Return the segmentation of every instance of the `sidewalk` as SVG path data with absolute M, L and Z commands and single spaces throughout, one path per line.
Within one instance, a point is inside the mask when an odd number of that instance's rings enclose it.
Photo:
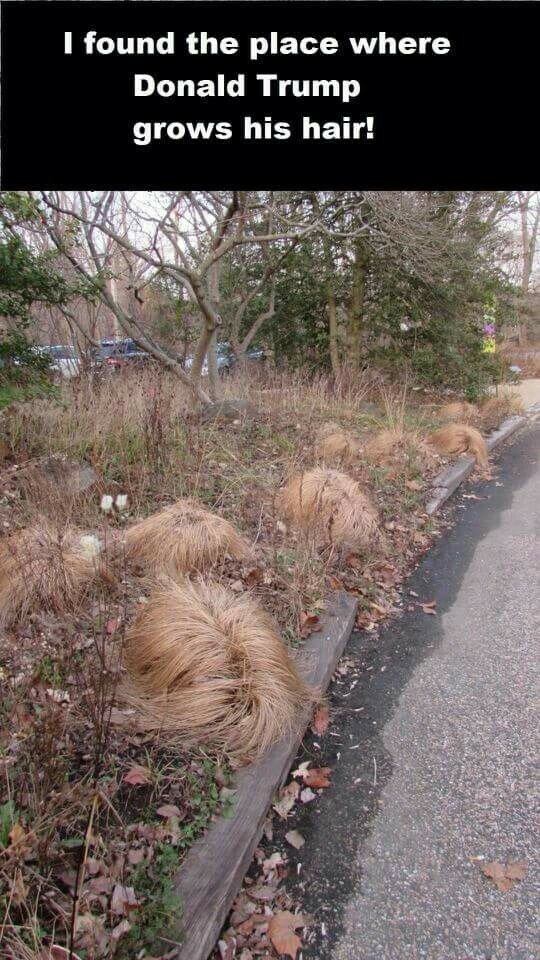
M 507 392 L 512 393 L 518 393 L 521 397 L 526 409 L 535 403 L 540 402 L 540 378 L 525 379 L 516 385 L 503 385 L 499 387 L 499 392 L 503 393 Z

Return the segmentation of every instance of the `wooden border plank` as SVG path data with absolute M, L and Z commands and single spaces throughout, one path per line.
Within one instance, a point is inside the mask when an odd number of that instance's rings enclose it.
M 180 941 L 176 956 L 180 960 L 206 960 L 216 943 L 219 933 L 241 884 L 261 835 L 265 819 L 275 793 L 285 780 L 311 717 L 311 705 L 308 705 L 296 733 L 277 744 L 259 760 L 238 772 L 234 782 L 235 793 L 232 817 L 218 817 L 190 850 L 175 879 L 175 890 L 182 903 L 182 914 L 166 935 L 169 940 Z M 345 593 L 333 594 L 321 619 L 322 628 L 308 638 L 302 650 L 301 669 L 308 682 L 323 693 L 328 685 L 354 625 L 357 603 L 355 598 Z M 155 952 L 164 952 L 162 940 Z

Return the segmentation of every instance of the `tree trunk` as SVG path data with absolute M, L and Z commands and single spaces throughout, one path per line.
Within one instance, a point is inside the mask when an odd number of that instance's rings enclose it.
M 362 325 L 364 317 L 364 311 L 366 284 L 369 270 L 369 248 L 360 238 L 355 244 L 355 257 L 353 267 L 353 274 L 351 298 L 348 313 L 348 329 L 347 333 L 348 349 L 348 361 L 353 369 L 358 369 L 360 364 L 360 356 Z
M 331 280 L 327 287 L 327 308 L 329 328 L 329 349 L 332 372 L 334 376 L 338 376 L 341 367 L 338 341 L 338 332 L 337 309 L 334 288 Z

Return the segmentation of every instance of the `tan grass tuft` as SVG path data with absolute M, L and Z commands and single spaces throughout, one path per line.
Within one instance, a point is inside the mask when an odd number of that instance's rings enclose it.
M 512 416 L 523 415 L 525 411 L 523 402 L 519 394 L 513 392 L 491 397 L 484 402 L 480 409 L 480 415 L 483 428 L 489 432 L 497 428 L 505 418 Z
M 413 464 L 424 471 L 430 469 L 434 466 L 435 458 L 433 452 L 425 441 L 414 432 L 397 427 L 398 428 L 382 430 L 371 438 L 366 445 L 364 453 L 367 460 L 379 466 L 404 466 Z
M 72 528 L 66 528 L 61 532 L 45 518 L 39 518 L 33 525 L 0 540 L 0 621 L 7 625 L 22 621 L 31 613 L 41 609 L 54 611 L 59 613 L 75 609 L 85 593 L 96 580 L 107 576 L 96 556 L 91 556 L 80 533 Z
M 488 464 L 488 453 L 486 444 L 484 439 L 478 430 L 466 424 L 448 424 L 430 435 L 430 441 L 441 455 L 448 456 L 455 456 L 468 453 L 475 457 L 479 465 L 487 469 Z
M 238 597 L 218 583 L 179 583 L 165 578 L 158 584 L 126 638 L 125 659 L 130 679 L 123 698 L 136 709 L 143 727 L 160 729 L 180 738 L 183 744 L 212 743 L 225 749 L 233 756 L 246 760 L 256 757 L 296 727 L 301 709 L 309 703 L 313 694 L 300 677 L 270 617 L 248 593 Z
M 366 548 L 380 539 L 377 510 L 355 480 L 341 472 L 327 468 L 316 468 L 292 478 L 278 494 L 276 500 L 277 507 L 287 519 L 310 534 L 320 544 L 330 543 L 352 550 Z
M 451 422 L 456 422 L 469 423 L 478 417 L 478 408 L 473 404 L 463 401 L 456 401 L 445 404 L 436 412 L 442 421 Z
M 349 462 L 358 458 L 362 450 L 362 446 L 359 440 L 334 423 L 325 423 L 316 434 L 314 451 L 316 457 L 324 460 Z
M 192 500 L 181 499 L 168 507 L 138 522 L 126 531 L 126 556 L 140 563 L 150 572 L 174 574 L 178 572 L 207 569 L 227 554 L 239 559 L 247 555 L 250 546 L 229 521 L 205 509 Z

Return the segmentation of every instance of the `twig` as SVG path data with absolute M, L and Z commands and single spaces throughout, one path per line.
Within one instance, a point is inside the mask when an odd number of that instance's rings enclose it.
M 93 822 L 100 793 L 96 792 L 93 798 L 85 833 L 83 853 L 78 865 L 77 870 L 75 889 L 73 897 L 73 904 L 69 935 L 69 960 L 73 960 L 74 950 L 74 942 L 80 897 L 81 888 L 84 880 L 85 868 Z

